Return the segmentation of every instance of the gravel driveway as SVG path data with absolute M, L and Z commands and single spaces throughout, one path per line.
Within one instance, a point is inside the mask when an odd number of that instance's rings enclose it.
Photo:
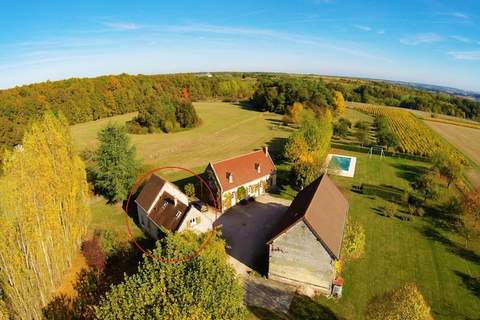
M 280 217 L 284 214 L 290 203 L 289 201 L 266 195 L 256 198 L 256 201 L 245 205 L 238 205 L 230 209 L 217 219 L 214 225 L 221 225 L 221 229 L 224 237 L 227 243 L 227 252 L 232 258 L 235 269 L 241 274 L 252 269 L 262 274 L 266 273 L 268 252 L 266 242 L 269 238 Z

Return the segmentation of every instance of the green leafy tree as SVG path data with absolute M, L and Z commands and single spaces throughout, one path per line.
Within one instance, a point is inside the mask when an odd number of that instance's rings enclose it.
M 424 203 L 428 199 L 436 199 L 440 196 L 440 191 L 437 183 L 436 183 L 434 174 L 430 171 L 419 176 L 417 180 L 413 183 L 413 187 L 423 198 Z
M 12 317 L 16 319 L 42 319 L 42 307 L 46 306 L 72 263 L 73 257 L 79 250 L 79 246 L 87 231 L 90 218 L 88 203 L 89 194 L 84 164 L 76 153 L 70 136 L 68 123 L 64 117 L 47 113 L 41 120 L 34 122 L 24 135 L 21 146 L 12 151 L 6 152 L 2 168 L 3 175 L 0 179 L 0 252 L 0 289 L 5 296 Z
M 340 137 L 346 137 L 349 133 L 349 128 L 347 123 L 343 122 L 338 122 L 333 125 L 333 134 Z
M 363 146 L 367 145 L 371 142 L 370 141 L 367 129 L 357 128 L 357 130 L 355 132 L 355 137 L 356 137 L 358 142 Z
M 109 124 L 97 134 L 100 145 L 95 157 L 94 180 L 95 190 L 106 197 L 111 202 L 124 200 L 128 196 L 129 190 L 135 180 L 136 175 L 139 164 L 135 158 L 135 148 L 130 145 L 130 141 L 126 131 L 125 127 L 118 126 L 113 124 Z
M 401 319 L 418 320 L 433 320 L 430 308 L 425 299 L 414 283 L 408 283 L 403 286 L 395 290 L 386 293 L 382 296 L 375 297 L 368 303 L 366 314 L 366 318 L 370 320 L 397 320 Z
M 333 131 L 331 122 L 314 117 L 311 113 L 305 112 L 301 124 L 300 128 L 289 137 L 286 144 L 284 154 L 287 160 L 293 163 L 303 162 L 314 163 L 318 165 L 322 164 L 330 147 L 330 143 Z
M 463 165 L 460 159 L 452 154 L 443 151 L 439 151 L 432 155 L 433 168 L 442 176 L 447 180 L 447 188 L 453 183 L 459 180 L 463 172 Z
M 212 319 L 245 319 L 246 311 L 243 302 L 243 290 L 233 268 L 228 264 L 223 241 L 218 237 L 214 237 L 199 255 L 181 263 L 167 263 L 146 256 L 135 275 L 126 276 L 123 282 L 112 287 L 102 300 L 96 314 L 99 319 L 192 319 L 204 320 Z M 207 235 L 197 235 L 191 232 L 185 232 L 180 234 L 172 234 L 157 244 L 157 248 L 152 251 L 154 255 L 169 259 L 180 258 L 193 252 L 203 241 Z
M 294 188 L 298 190 L 301 190 L 307 186 L 320 176 L 321 174 L 319 166 L 318 166 L 313 163 L 304 162 L 300 162 L 293 165 L 291 170 L 291 174 Z

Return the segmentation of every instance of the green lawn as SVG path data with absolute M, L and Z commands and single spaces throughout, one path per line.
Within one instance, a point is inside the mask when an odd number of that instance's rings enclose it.
M 354 179 L 334 176 L 334 180 L 348 198 L 350 206 L 349 214 L 359 219 L 366 231 L 366 251 L 364 257 L 347 265 L 344 274 L 346 281 L 343 298 L 336 303 L 319 297 L 318 302 L 331 308 L 335 313 L 348 319 L 361 318 L 368 300 L 376 295 L 410 281 L 416 282 L 430 304 L 436 319 L 455 319 L 476 318 L 480 313 L 480 289 L 478 281 L 480 274 L 480 241 L 471 242 L 468 249 L 463 248 L 463 240 L 456 234 L 448 229 L 439 217 L 416 218 L 411 221 L 403 221 L 395 217 L 387 218 L 378 214 L 377 210 L 387 203 L 384 199 L 377 198 L 373 199 L 350 191 L 352 184 L 368 183 L 378 185 L 385 184 L 408 190 L 410 178 L 417 174 L 417 168 L 425 166 L 424 163 L 409 160 L 388 158 L 380 160 L 378 156 L 371 159 L 365 154 L 336 150 L 336 152 L 357 157 L 357 165 Z
M 279 148 L 283 141 L 290 133 L 290 129 L 281 125 L 281 115 L 252 111 L 234 104 L 219 102 L 210 102 L 206 103 L 194 103 L 195 108 L 203 123 L 198 128 L 167 134 L 131 135 L 132 141 L 136 147 L 138 155 L 147 164 L 158 166 L 182 166 L 195 169 L 201 172 L 205 168 L 209 161 L 215 161 L 252 151 L 266 144 L 275 150 Z M 96 146 L 96 133 L 110 121 L 124 122 L 132 118 L 135 114 L 129 114 L 77 125 L 71 127 L 72 135 L 79 150 L 92 149 Z
M 129 239 L 125 217 L 125 213 L 118 203 L 117 205 L 106 204 L 106 200 L 100 198 L 93 200 L 90 206 L 92 218 L 90 225 L 90 230 L 108 230 L 115 234 L 115 238 L 119 241 L 128 241 Z M 137 227 L 132 219 L 128 218 L 133 237 L 143 237 L 142 231 Z

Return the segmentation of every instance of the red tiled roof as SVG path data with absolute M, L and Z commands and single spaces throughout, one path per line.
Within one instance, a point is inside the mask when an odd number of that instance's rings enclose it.
M 274 172 L 275 168 L 274 164 L 268 152 L 269 151 L 259 150 L 247 154 L 213 163 L 211 165 L 223 191 L 238 187 L 250 181 L 258 179 Z M 229 183 L 229 174 L 233 174 L 233 181 Z M 260 165 L 260 174 L 257 170 L 257 165 Z
M 334 257 L 338 259 L 340 254 L 346 220 L 346 216 L 348 209 L 348 203 L 342 193 L 326 174 L 325 174 L 303 189 L 295 198 L 277 227 L 271 239 L 268 243 L 272 243 L 277 237 L 284 233 L 300 220 L 303 220 L 315 236 Z

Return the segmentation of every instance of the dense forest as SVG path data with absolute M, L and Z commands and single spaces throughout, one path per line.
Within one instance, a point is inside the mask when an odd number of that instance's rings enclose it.
M 409 87 L 397 85 L 381 81 L 362 80 L 331 78 L 325 78 L 328 87 L 334 90 L 341 92 L 347 101 L 387 105 L 449 115 L 476 120 L 480 120 L 480 101 L 476 101 L 472 99 L 450 95 L 446 93 L 440 93 L 423 90 L 414 89 Z
M 235 100 L 246 99 L 252 95 L 256 79 L 251 79 L 226 75 L 209 77 L 185 74 L 174 75 L 136 76 L 124 75 L 77 79 L 76 78 L 60 81 L 39 83 L 0 91 L 0 147 L 11 147 L 20 142 L 26 125 L 31 121 L 38 118 L 47 110 L 64 113 L 70 124 L 79 123 L 134 111 L 140 111 L 158 102 L 159 98 L 164 99 L 179 99 L 185 87 L 192 101 L 211 99 Z M 182 117 L 191 117 L 190 112 L 183 113 L 176 111 L 177 122 L 182 124 Z
M 251 101 L 258 110 L 274 112 L 284 114 L 288 106 L 292 106 L 294 102 L 300 102 L 305 106 L 315 111 L 329 107 L 333 108 L 335 104 L 333 91 L 326 87 L 323 81 L 316 79 L 308 79 L 281 77 L 283 78 L 263 78 L 259 80 L 256 90 L 253 95 Z

